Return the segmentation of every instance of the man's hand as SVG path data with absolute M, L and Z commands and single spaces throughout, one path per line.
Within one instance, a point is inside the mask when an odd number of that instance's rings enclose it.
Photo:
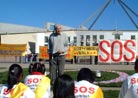
M 56 52 L 60 54 L 64 53 L 64 52 L 60 50 L 58 51 Z

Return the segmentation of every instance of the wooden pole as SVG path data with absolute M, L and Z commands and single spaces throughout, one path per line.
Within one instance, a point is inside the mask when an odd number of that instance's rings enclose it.
M 1 44 L 1 34 L 0 36 L 0 46 Z

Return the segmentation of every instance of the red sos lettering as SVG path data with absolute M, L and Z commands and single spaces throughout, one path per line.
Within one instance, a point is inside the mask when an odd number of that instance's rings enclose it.
M 10 90 L 6 90 L 8 89 L 6 88 L 4 89 L 4 93 L 2 94 L 6 95 L 10 93 Z
M 138 85 L 138 78 L 131 78 L 131 84 L 136 84 L 137 83 Z
M 132 44 L 133 47 L 136 47 L 136 43 L 132 40 L 128 40 L 124 43 L 125 44 L 123 45 L 127 47 L 124 47 L 127 52 L 128 50 L 128 53 L 132 54 L 132 56 L 128 58 L 125 54 L 124 56 L 124 60 L 127 61 L 133 61 L 131 60 L 135 59 L 135 52 L 131 50 L 128 46 L 128 44 Z
M 123 45 L 121 41 L 117 40 L 116 40 L 114 41 L 113 42 L 111 48 L 111 57 L 112 61 L 117 62 L 121 61 L 122 57 L 123 52 L 122 54 L 123 46 Z M 117 44 L 119 46 L 119 50 L 117 51 L 121 52 L 118 54 L 120 54 L 118 58 L 115 58 L 114 55 L 115 51 L 114 53 L 115 47 Z
M 100 59 L 98 60 L 102 62 L 106 62 L 110 61 L 110 59 L 114 62 L 119 62 L 124 59 L 124 61 L 133 61 L 135 58 L 135 51 L 131 50 L 133 49 L 128 46 L 130 46 L 134 48 L 135 49 L 136 49 L 136 45 L 135 41 L 131 40 L 126 40 L 124 43 L 124 44 L 119 40 L 114 40 L 112 43 L 107 40 L 102 40 L 99 45 L 99 49 L 104 55 L 103 57 L 100 53 L 98 57 Z M 117 55 L 119 56 L 116 56 L 116 52 L 120 53 L 118 54 Z M 107 47 L 109 47 L 108 51 L 106 48 Z M 107 46 L 105 47 L 103 46 Z M 110 52 L 109 50 L 110 48 Z M 124 51 L 125 49 L 125 53 Z M 128 55 L 129 53 L 129 57 Z
M 102 53 L 103 52 L 106 56 L 106 58 L 103 58 L 102 55 L 97 56 L 99 57 L 99 61 L 100 60 L 103 62 L 107 62 L 110 58 L 110 54 L 108 50 L 107 52 L 107 50 L 103 48 L 103 44 L 104 45 L 108 47 L 111 47 L 110 42 L 106 40 L 102 40 L 99 45 L 99 51 L 100 49 Z
M 30 78 L 27 80 L 27 84 L 36 83 L 37 83 L 42 79 L 34 78 Z
M 91 87 L 82 86 L 80 87 L 75 87 L 74 93 L 75 92 L 76 93 L 80 92 L 81 93 L 88 93 L 93 94 L 95 92 L 95 88 Z

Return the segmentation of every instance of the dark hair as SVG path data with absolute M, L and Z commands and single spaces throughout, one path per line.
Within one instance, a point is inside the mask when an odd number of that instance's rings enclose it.
M 57 29 L 57 25 L 55 23 L 54 28 L 55 31 Z
M 40 73 L 44 74 L 46 69 L 44 64 L 42 64 L 37 62 L 33 64 L 32 62 L 29 66 L 29 69 L 28 70 L 30 74 L 31 74 L 31 73 L 36 71 L 37 72 L 42 72 Z
M 57 78 L 56 79 L 54 83 L 53 90 L 53 98 L 75 98 L 74 93 L 74 87 L 75 89 L 74 84 L 75 86 L 74 81 L 69 75 L 64 74 L 62 75 Z
M 23 75 L 23 70 L 21 66 L 17 64 L 13 64 L 9 67 L 8 78 L 8 90 L 10 90 L 13 86 L 19 82 L 20 82 L 21 75 Z
M 135 71 L 138 72 L 138 59 L 136 59 L 134 63 L 135 66 L 134 67 Z
M 80 71 L 78 73 L 77 77 L 77 81 L 86 80 L 90 82 L 91 83 L 93 83 L 94 82 L 96 77 L 95 73 L 88 68 L 84 68 L 80 69 Z

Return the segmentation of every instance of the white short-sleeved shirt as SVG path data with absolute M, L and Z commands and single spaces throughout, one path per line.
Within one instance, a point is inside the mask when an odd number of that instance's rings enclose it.
M 138 73 L 136 73 L 132 75 L 127 77 L 127 78 L 123 83 L 119 94 L 118 98 L 128 98 L 129 95 L 129 98 L 138 98 Z
M 83 81 L 75 82 L 75 98 L 92 98 L 91 95 L 96 94 L 98 94 L 96 98 L 103 98 L 103 94 L 102 89 L 98 86 L 89 82 L 85 80 L 81 80 Z
M 25 85 L 27 85 L 33 92 L 35 90 L 39 83 L 42 78 L 43 75 L 37 72 L 35 74 L 27 75 L 24 80 Z M 50 98 L 50 84 L 47 91 L 46 90 L 44 95 L 43 98 Z
M 4 86 L 3 84 L 0 88 L 0 98 L 10 98 L 11 94 L 10 90 L 9 92 L 8 90 L 7 92 L 8 86 L 6 83 Z M 33 91 L 28 87 L 28 89 L 24 91 L 21 97 L 19 98 L 35 98 L 35 95 Z M 13 87 L 13 90 L 16 86 L 15 84 Z

